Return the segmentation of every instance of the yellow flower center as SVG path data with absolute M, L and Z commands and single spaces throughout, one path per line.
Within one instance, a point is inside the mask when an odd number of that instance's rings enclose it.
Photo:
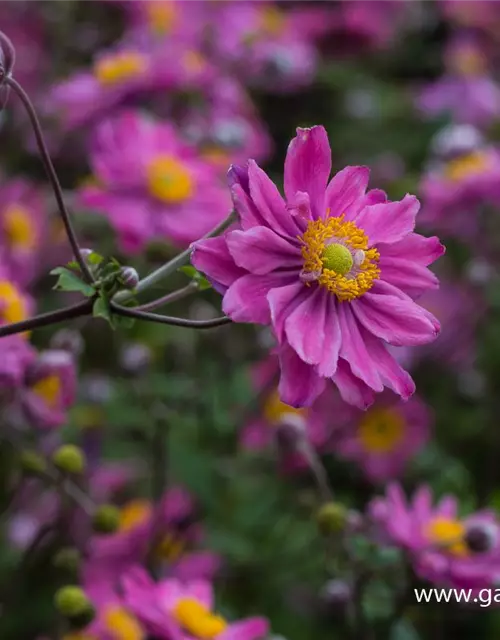
M 147 521 L 152 515 L 153 510 L 150 502 L 146 500 L 137 499 L 129 502 L 123 506 L 120 512 L 120 519 L 118 528 L 120 532 L 126 532 L 131 530 Z
M 0 299 L 1 317 L 5 323 L 12 323 L 21 321 L 27 318 L 27 311 L 25 302 L 19 290 L 10 281 L 0 281 Z
M 282 34 L 285 29 L 286 23 L 286 18 L 283 12 L 279 9 L 275 7 L 269 6 L 261 10 L 260 21 L 260 28 L 267 36 L 277 36 Z
M 369 411 L 364 415 L 359 426 L 358 436 L 364 448 L 371 453 L 385 453 L 391 451 L 398 445 L 402 438 L 404 433 L 405 425 L 404 419 L 398 411 L 394 409 L 385 409 L 377 408 Z
M 176 10 L 174 2 L 167 0 L 155 0 L 145 2 L 148 21 L 153 31 L 159 35 L 165 35 L 171 31 L 176 21 Z
M 32 389 L 37 395 L 43 399 L 50 408 L 55 408 L 59 402 L 61 390 L 61 380 L 59 376 L 55 375 L 50 375 L 36 382 L 33 386 Z
M 197 51 L 192 50 L 185 53 L 182 58 L 184 67 L 187 72 L 193 73 L 197 73 L 201 72 L 204 68 L 206 64 L 205 58 Z
M 147 58 L 142 54 L 135 52 L 122 52 L 104 57 L 97 61 L 94 66 L 94 75 L 101 84 L 106 85 L 114 85 L 142 75 L 147 69 Z
M 30 212 L 25 208 L 17 204 L 13 204 L 8 207 L 4 214 L 3 223 L 4 231 L 8 242 L 13 248 L 30 249 L 35 245 L 36 237 L 35 229 L 31 219 Z
M 135 617 L 121 606 L 107 608 L 104 614 L 104 623 L 113 640 L 144 640 L 145 634 L 140 625 Z
M 325 220 L 318 220 L 310 221 L 305 232 L 301 238 L 303 244 L 302 251 L 304 265 L 302 274 L 307 285 L 314 281 L 336 295 L 340 301 L 351 300 L 359 297 L 368 291 L 381 273 L 378 267 L 379 253 L 376 249 L 368 249 L 368 236 L 352 222 L 344 222 L 344 216 L 336 217 L 329 217 Z
M 265 403 L 263 409 L 263 413 L 266 420 L 271 426 L 275 426 L 286 421 L 287 416 L 296 416 L 305 417 L 307 409 L 297 409 L 282 402 L 279 397 L 278 391 L 276 389 L 268 398 Z
M 193 180 L 190 172 L 184 164 L 175 158 L 170 156 L 162 155 L 154 159 L 147 168 L 147 179 L 149 190 L 152 196 L 166 203 L 173 204 L 182 202 L 189 198 L 193 192 Z
M 191 635 L 200 640 L 211 640 L 223 632 L 227 627 L 227 623 L 224 618 L 211 612 L 202 604 L 193 598 L 184 598 L 179 600 L 173 612 L 173 614 L 178 623 Z
M 186 542 L 174 533 L 167 532 L 160 541 L 156 549 L 156 554 L 158 558 L 173 562 L 180 558 L 186 549 Z
M 429 522 L 425 527 L 424 534 L 431 543 L 443 547 L 451 554 L 457 556 L 466 556 L 469 552 L 464 541 L 465 527 L 461 521 L 439 516 Z
M 469 49 L 465 49 L 456 53 L 452 61 L 454 69 L 459 73 L 466 76 L 476 76 L 480 75 L 485 71 L 486 61 L 484 55 L 479 51 L 471 48 Z
M 449 161 L 445 169 L 445 175 L 451 182 L 459 182 L 462 180 L 479 175 L 490 168 L 490 160 L 488 155 L 481 151 L 477 151 L 469 154 Z

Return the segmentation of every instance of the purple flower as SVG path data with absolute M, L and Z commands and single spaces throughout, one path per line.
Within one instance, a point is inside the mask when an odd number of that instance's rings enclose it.
M 149 633 L 162 640 L 194 640 L 210 638 L 212 640 L 262 640 L 267 636 L 269 629 L 268 621 L 260 617 L 254 617 L 232 623 L 215 611 L 214 593 L 211 584 L 203 579 L 184 583 L 174 579 L 167 579 L 155 584 L 142 568 L 136 567 L 123 579 L 124 599 L 129 608 L 145 626 Z
M 51 428 L 63 426 L 67 418 L 67 412 L 74 402 L 76 391 L 76 368 L 73 356 L 65 350 L 48 350 L 38 354 L 37 358 L 30 363 L 25 372 L 25 383 L 23 388 L 20 392 L 20 401 L 28 422 L 41 428 Z
M 285 202 L 267 175 L 251 160 L 246 168 L 234 167 L 230 170 L 231 189 L 241 228 L 229 231 L 223 236 L 194 244 L 193 264 L 210 278 L 216 288 L 224 294 L 223 310 L 235 322 L 271 324 L 278 342 L 281 368 L 280 395 L 283 402 L 296 407 L 311 404 L 323 390 L 327 379 L 332 379 L 347 402 L 365 408 L 374 401 L 374 393 L 388 387 L 407 400 L 415 390 L 413 381 L 388 352 L 387 345 L 414 346 L 429 343 L 439 334 L 439 324 L 433 316 L 415 303 L 413 298 L 438 285 L 436 278 L 426 267 L 445 252 L 437 238 L 425 238 L 413 232 L 419 204 L 415 197 L 408 195 L 400 202 L 390 202 L 379 189 L 366 192 L 370 171 L 364 167 L 346 167 L 328 183 L 331 166 L 331 153 L 325 129 L 317 125 L 311 129 L 299 129 L 288 150 L 285 168 Z
M 357 462 L 371 481 L 378 482 L 396 478 L 402 474 L 406 465 L 422 448 L 428 440 L 432 418 L 429 410 L 421 400 L 414 395 L 408 402 L 400 402 L 392 393 L 383 394 L 366 412 L 360 412 L 353 409 L 348 419 L 333 438 L 335 452 L 350 460 Z
M 432 494 L 427 486 L 420 487 L 410 502 L 407 501 L 400 486 L 392 483 L 388 488 L 385 497 L 373 500 L 370 506 L 371 515 L 379 527 L 379 532 L 388 542 L 401 547 L 406 550 L 418 575 L 423 578 L 439 584 L 472 588 L 492 585 L 498 576 L 500 556 L 499 526 L 494 514 L 489 511 L 477 512 L 463 519 L 458 516 L 456 499 L 451 496 L 444 497 L 435 507 L 432 503 Z M 482 546 L 475 545 L 479 528 L 484 533 Z M 474 536 L 470 535 L 474 529 Z
M 6 271 L 13 281 L 22 286 L 27 285 L 39 269 L 40 255 L 40 246 L 46 230 L 46 213 L 42 193 L 29 181 L 22 179 L 14 179 L 3 184 L 1 192 L 0 213 L 0 261 L 5 267 Z
M 151 120 L 138 112 L 128 111 L 99 125 L 93 140 L 90 159 L 97 184 L 81 188 L 80 201 L 85 205 L 105 214 L 117 232 L 124 251 L 137 254 L 150 241 L 166 240 L 182 246 L 204 235 L 226 216 L 230 208 L 230 202 L 225 190 L 219 182 L 218 171 L 209 163 L 198 156 L 196 150 L 180 140 L 174 127 L 170 123 Z

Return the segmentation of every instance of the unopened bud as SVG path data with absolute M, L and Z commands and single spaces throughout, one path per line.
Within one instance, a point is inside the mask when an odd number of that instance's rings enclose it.
M 319 597 L 321 609 L 325 614 L 337 613 L 344 608 L 350 602 L 352 595 L 352 588 L 345 580 L 337 579 L 332 579 L 325 583 L 320 592 Z
M 25 473 L 37 475 L 38 474 L 43 474 L 47 469 L 47 463 L 45 458 L 37 452 L 33 450 L 25 450 L 21 452 L 19 460 L 21 467 Z
M 76 357 L 82 354 L 84 347 L 84 342 L 80 332 L 70 329 L 61 329 L 52 337 L 50 344 L 50 348 L 58 350 L 65 351 Z
M 306 436 L 305 431 L 304 419 L 302 416 L 292 413 L 283 416 L 282 422 L 275 428 L 275 436 L 278 447 L 285 453 L 296 451 L 304 441 Z
M 120 279 L 124 287 L 128 289 L 132 290 L 136 288 L 139 282 L 139 275 L 136 269 L 132 267 L 128 266 L 123 266 L 120 270 Z
M 489 551 L 494 547 L 498 537 L 498 529 L 493 523 L 487 523 L 475 522 L 467 526 L 464 538 L 465 544 L 470 551 L 474 553 L 485 553 Z
M 52 563 L 55 568 L 76 576 L 79 570 L 81 562 L 81 553 L 74 547 L 64 547 L 58 551 L 52 559 Z
M 68 444 L 60 447 L 56 450 L 52 456 L 52 460 L 54 464 L 59 470 L 63 472 L 77 475 L 82 473 L 84 471 L 86 462 L 84 452 L 77 446 Z
M 94 253 L 92 249 L 87 248 L 83 248 L 79 250 L 82 257 L 86 262 L 92 253 Z
M 346 525 L 348 517 L 348 510 L 340 503 L 331 502 L 325 504 L 320 507 L 316 515 L 316 520 L 318 528 L 323 535 L 328 535 L 342 531 Z
M 98 533 L 113 533 L 118 529 L 120 521 L 120 511 L 116 506 L 109 504 L 104 504 L 99 506 L 94 514 L 92 522 L 94 530 Z
M 54 601 L 56 608 L 60 614 L 70 619 L 77 619 L 94 610 L 90 601 L 83 590 L 77 586 L 69 585 L 61 588 L 55 593 Z

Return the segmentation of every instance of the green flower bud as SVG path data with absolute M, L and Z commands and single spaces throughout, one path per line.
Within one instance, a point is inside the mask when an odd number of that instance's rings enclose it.
M 52 559 L 52 563 L 55 568 L 62 570 L 76 576 L 80 567 L 81 559 L 80 551 L 73 547 L 64 547 L 58 551 Z
M 55 466 L 62 472 L 74 474 L 80 474 L 84 471 L 86 462 L 84 452 L 77 446 L 68 444 L 60 447 L 55 451 L 52 457 L 52 460 Z
M 47 463 L 44 457 L 37 452 L 33 450 L 25 450 L 21 452 L 19 461 L 22 468 L 25 473 L 35 475 L 44 473 L 47 469 Z
M 60 614 L 70 619 L 78 618 L 93 610 L 92 604 L 84 592 L 79 586 L 69 585 L 61 588 L 55 593 L 54 601 L 56 608 Z
M 104 504 L 98 507 L 93 517 L 93 527 L 96 532 L 101 533 L 114 533 L 118 528 L 120 520 L 120 511 L 116 506 L 109 504 Z
M 331 502 L 325 504 L 320 507 L 316 515 L 316 520 L 318 528 L 323 535 L 329 535 L 333 533 L 337 533 L 343 530 L 347 522 L 348 510 L 342 504 Z

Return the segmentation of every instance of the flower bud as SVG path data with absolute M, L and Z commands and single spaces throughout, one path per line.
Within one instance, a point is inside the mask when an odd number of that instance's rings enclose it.
M 51 348 L 57 350 L 64 351 L 76 357 L 80 356 L 82 354 L 84 347 L 84 342 L 80 332 L 70 329 L 60 329 L 52 338 L 50 344 Z
M 80 251 L 80 253 L 82 257 L 86 262 L 92 253 L 94 253 L 92 249 L 86 248 L 81 248 Z
M 468 549 L 473 553 L 485 553 L 489 551 L 494 547 L 498 537 L 498 528 L 492 523 L 475 522 L 468 525 L 464 536 L 464 541 Z
M 109 504 L 103 504 L 98 507 L 93 517 L 92 523 L 94 531 L 106 534 L 113 533 L 118 529 L 120 521 L 120 511 L 116 506 Z
M 296 451 L 304 441 L 305 436 L 304 419 L 300 416 L 291 413 L 276 427 L 275 432 L 276 443 L 281 451 L 286 454 Z
M 33 450 L 25 450 L 20 453 L 20 457 L 19 461 L 22 469 L 26 474 L 31 474 L 36 475 L 44 473 L 47 469 L 47 463 L 45 459 L 42 455 L 37 452 Z
M 352 596 L 352 588 L 345 580 L 337 579 L 332 579 L 325 583 L 319 594 L 320 607 L 324 614 L 340 613 L 350 601 Z
M 132 290 L 136 288 L 139 282 L 139 275 L 136 269 L 132 267 L 128 266 L 123 266 L 120 270 L 120 279 L 124 287 L 128 289 Z
M 85 456 L 82 450 L 78 446 L 67 444 L 69 445 L 63 445 L 56 450 L 52 456 L 52 460 L 54 464 L 61 472 L 73 474 L 80 474 L 84 471 L 86 463 Z
M 11 41 L 4 33 L 0 31 L 0 67 L 2 70 L 2 75 L 4 78 L 11 75 L 15 61 L 15 50 L 13 45 Z
M 121 367 L 128 375 L 140 375 L 146 371 L 151 361 L 151 350 L 145 345 L 138 343 L 126 345 L 122 351 L 121 351 L 119 359 Z
M 72 585 L 61 587 L 56 593 L 54 599 L 55 606 L 60 614 L 70 619 L 80 618 L 82 616 L 93 610 L 92 604 L 84 592 L 80 587 Z
M 320 507 L 316 515 L 316 520 L 319 531 L 325 536 L 342 531 L 346 525 L 348 517 L 348 510 L 342 504 L 331 502 L 330 503 L 326 503 Z
M 52 563 L 55 568 L 65 571 L 72 575 L 77 576 L 81 562 L 81 556 L 79 551 L 74 547 L 64 547 L 55 554 L 52 560 Z

